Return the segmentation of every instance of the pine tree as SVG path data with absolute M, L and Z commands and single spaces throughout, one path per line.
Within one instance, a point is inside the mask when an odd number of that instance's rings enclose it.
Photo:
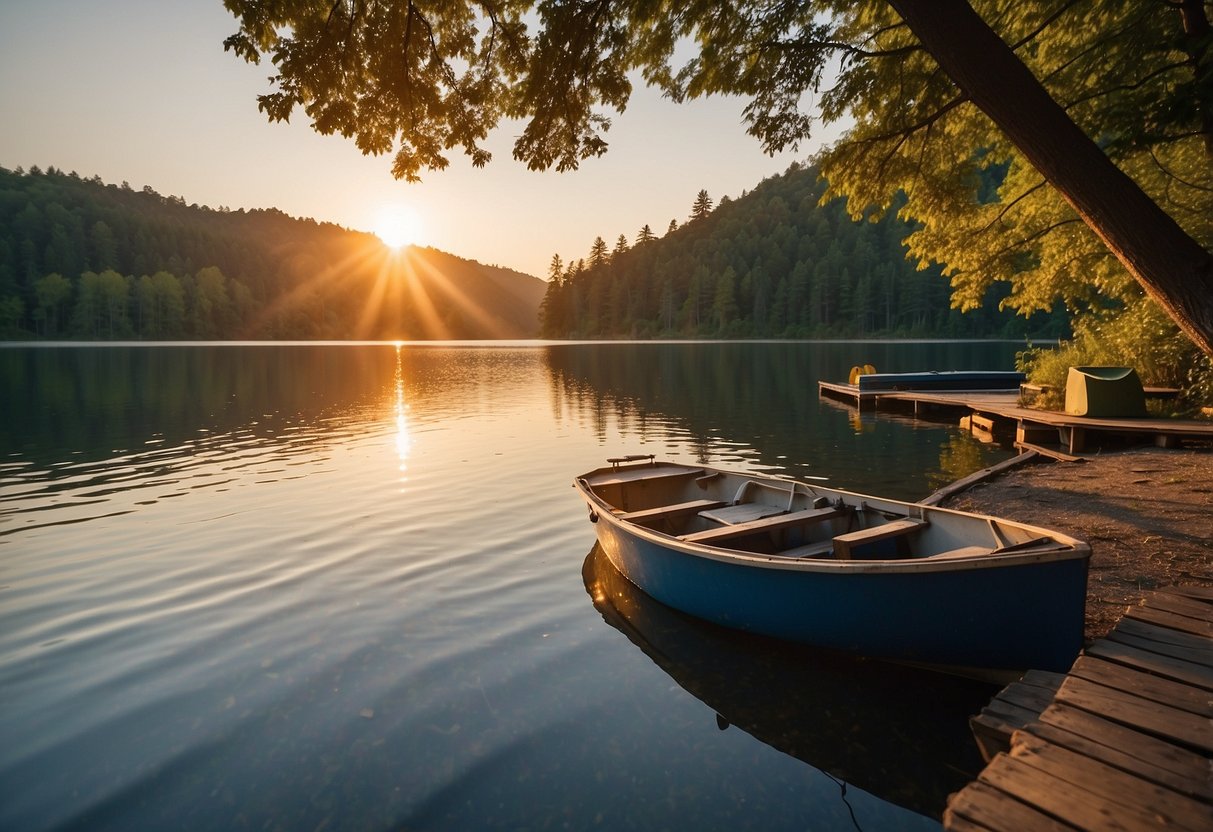
M 706 190 L 700 190 L 693 204 L 690 216 L 691 220 L 701 219 L 707 216 L 711 213 L 714 204 Z
M 606 265 L 609 260 L 609 255 L 607 245 L 601 236 L 595 238 L 591 247 L 589 259 L 591 269 L 598 269 Z

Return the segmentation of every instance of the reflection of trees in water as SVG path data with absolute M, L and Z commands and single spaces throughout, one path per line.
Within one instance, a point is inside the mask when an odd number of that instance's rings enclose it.
M 317 347 L 194 347 L 150 348 L 37 348 L 0 351 L 0 375 L 15 401 L 29 402 L 29 408 L 7 408 L 0 420 L 0 438 L 6 446 L 50 453 L 58 460 L 67 451 L 83 459 L 112 457 L 115 451 L 143 449 L 148 442 L 173 446 L 197 440 L 202 436 L 242 431 L 251 436 L 272 435 L 287 425 L 311 422 L 338 407 L 382 395 L 392 385 L 394 357 L 390 348 L 346 350 Z
M 0 350 L 0 375 L 5 387 L 5 404 L 0 413 L 0 444 L 35 461 L 55 462 L 72 453 L 77 461 L 112 458 L 116 452 L 143 450 L 150 442 L 173 447 L 208 437 L 238 432 L 249 437 L 280 436 L 284 430 L 314 426 L 319 436 L 338 419 L 376 409 L 390 420 L 400 393 L 416 413 L 432 408 L 457 409 L 472 391 L 488 389 L 500 397 L 535 384 L 536 350 L 462 348 L 405 345 L 398 353 L 394 344 L 370 345 L 242 345 L 141 347 L 19 348 Z
M 981 443 L 969 433 L 958 433 L 951 435 L 940 450 L 939 471 L 931 473 L 928 478 L 933 488 L 940 488 L 982 468 L 986 463 Z
M 590 421 L 599 438 L 605 438 L 613 417 L 624 435 L 648 442 L 647 426 L 658 421 L 665 432 L 672 422 L 690 437 L 702 460 L 737 444 L 753 450 L 764 465 L 793 474 L 805 473 L 794 466 L 829 466 L 827 473 L 841 473 L 886 463 L 922 479 L 926 471 L 949 476 L 970 462 L 962 476 L 987 464 L 980 447 L 951 430 L 907 420 L 895 425 L 882 415 L 857 414 L 852 407 L 834 408 L 819 398 L 817 380 L 843 377 L 857 354 L 880 361 L 893 372 L 906 366 L 905 362 L 936 362 L 930 369 L 945 369 L 955 365 L 982 369 L 999 362 L 996 351 L 1011 352 L 1007 345 L 983 350 L 970 345 L 773 343 L 565 344 L 546 348 L 551 398 Z M 941 446 L 947 457 L 945 471 L 939 473 Z

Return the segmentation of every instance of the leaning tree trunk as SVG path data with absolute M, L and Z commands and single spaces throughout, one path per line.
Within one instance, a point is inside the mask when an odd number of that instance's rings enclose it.
M 972 102 L 987 114 L 1094 231 L 1132 275 L 1208 356 L 1213 356 L 1213 256 L 1188 234 L 1129 178 L 1075 124 L 1001 38 L 962 0 L 887 0 L 935 59 Z

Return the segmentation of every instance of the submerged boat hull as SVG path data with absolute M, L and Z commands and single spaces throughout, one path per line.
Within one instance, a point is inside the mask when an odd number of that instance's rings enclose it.
M 1089 549 L 1084 544 L 1020 556 L 841 560 L 825 558 L 790 558 L 701 545 L 628 522 L 598 497 L 584 477 L 577 484 L 589 504 L 599 543 L 615 568 L 648 595 L 676 609 L 728 627 L 862 655 L 961 668 L 1067 670 L 1082 646 Z

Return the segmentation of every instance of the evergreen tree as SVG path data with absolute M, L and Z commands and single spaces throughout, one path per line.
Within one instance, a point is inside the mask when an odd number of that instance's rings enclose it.
M 72 290 L 71 282 L 58 273 L 52 273 L 36 280 L 34 288 L 37 301 L 35 316 L 40 325 L 39 330 L 42 335 L 53 338 L 60 334 L 60 323 L 68 306 Z
M 589 265 L 590 269 L 598 269 L 606 265 L 609 260 L 609 255 L 607 245 L 601 236 L 595 238 L 590 250 L 589 261 Z
M 713 306 L 713 313 L 716 325 L 720 334 L 726 334 L 729 325 L 737 317 L 738 307 L 735 295 L 736 287 L 736 274 L 730 266 L 720 277 L 716 284 Z
M 706 190 L 700 190 L 693 204 L 690 216 L 690 220 L 703 219 L 711 213 L 714 204 Z

